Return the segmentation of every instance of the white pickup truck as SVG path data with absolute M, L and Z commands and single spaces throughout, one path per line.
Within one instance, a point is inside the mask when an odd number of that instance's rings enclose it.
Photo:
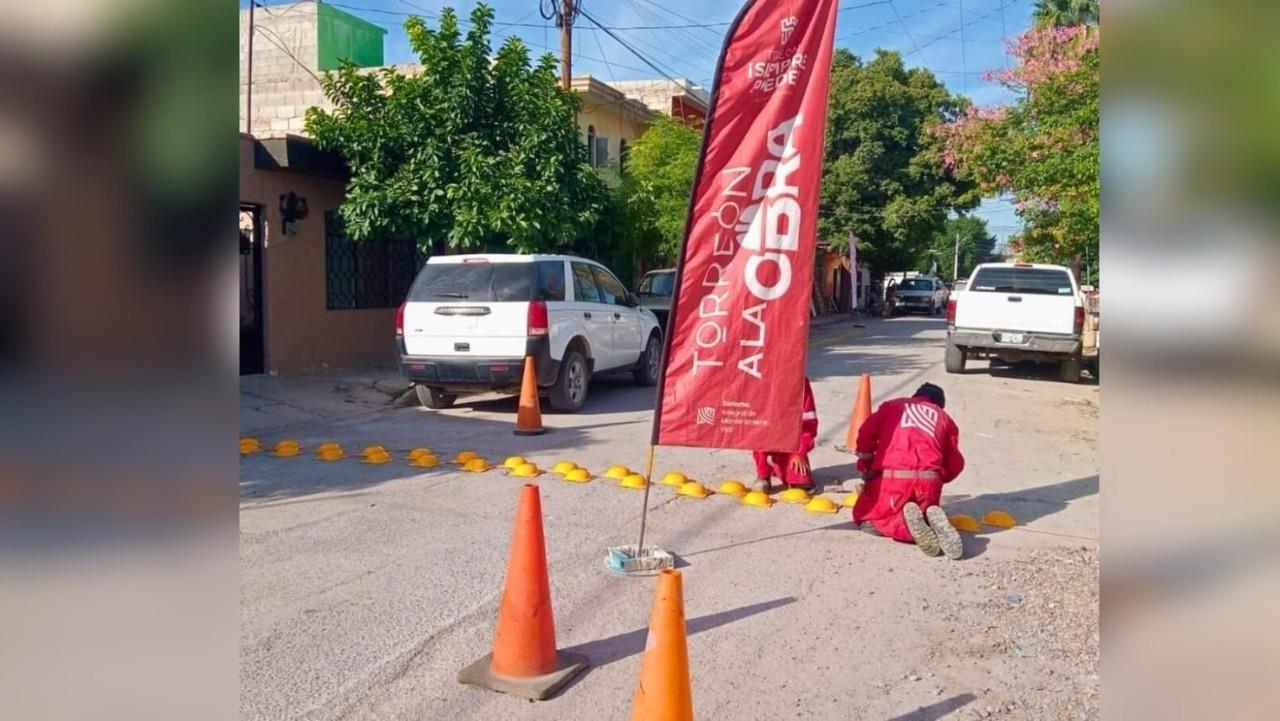
M 984 358 L 1015 362 L 1027 360 L 1058 363 L 1061 381 L 1079 383 L 1082 367 L 1082 338 L 1085 310 L 1077 281 L 1069 268 L 1056 265 L 1021 263 L 991 263 L 977 265 L 964 291 L 951 293 L 947 309 L 948 336 L 944 362 L 947 373 L 962 373 L 969 358 Z

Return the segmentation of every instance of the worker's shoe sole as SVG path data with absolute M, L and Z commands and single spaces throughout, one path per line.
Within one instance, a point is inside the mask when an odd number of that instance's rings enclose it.
M 942 553 L 937 534 L 928 523 L 923 513 L 917 504 L 913 502 L 909 502 L 903 506 L 902 513 L 904 521 L 917 547 L 928 556 L 935 557 Z
M 960 560 L 963 555 L 963 542 L 959 533 L 951 524 L 944 510 L 940 506 L 934 505 L 925 510 L 926 519 L 933 530 L 943 553 L 949 560 Z

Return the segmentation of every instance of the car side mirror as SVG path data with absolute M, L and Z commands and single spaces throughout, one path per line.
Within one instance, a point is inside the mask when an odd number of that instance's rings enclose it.
M 638 307 L 640 303 L 636 294 L 631 292 L 628 292 L 625 299 L 626 305 L 629 307 Z

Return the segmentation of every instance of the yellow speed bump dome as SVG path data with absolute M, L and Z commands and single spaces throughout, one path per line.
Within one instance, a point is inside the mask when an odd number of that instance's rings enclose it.
M 856 503 L 859 497 L 857 493 L 848 493 L 843 500 L 841 506 L 848 508 L 852 508 Z
M 415 459 L 424 456 L 435 456 L 436 454 L 431 449 L 422 447 L 412 449 L 407 456 L 410 459 Z
M 746 486 L 737 480 L 727 480 L 721 484 L 717 490 L 717 493 L 727 495 L 738 497 L 744 496 L 747 492 Z
M 478 454 L 472 451 L 465 450 L 458 453 L 454 459 L 456 463 L 465 465 L 469 461 L 479 458 Z
M 512 474 L 519 477 L 533 477 L 539 475 L 539 470 L 535 464 L 531 463 L 521 463 L 512 468 Z
M 488 470 L 489 466 L 483 458 L 477 457 L 473 457 L 463 462 L 463 469 L 470 472 L 483 472 Z
M 823 496 L 818 496 L 813 498 L 805 504 L 804 509 L 806 512 L 815 513 L 834 514 L 840 509 L 833 501 Z
M 591 481 L 591 476 L 588 470 L 581 468 L 574 468 L 564 474 L 564 480 L 569 482 L 580 483 L 585 483 Z
M 741 498 L 741 503 L 747 505 L 768 508 L 772 506 L 774 501 L 768 494 L 762 491 L 751 491 Z
M 294 440 L 281 440 L 275 446 L 272 455 L 280 457 L 290 457 L 299 455 L 301 451 L 298 441 Z
M 976 519 L 971 516 L 963 514 L 956 514 L 948 517 L 949 522 L 956 530 L 971 533 L 977 533 L 980 529 L 980 525 Z
M 241 438 L 238 445 L 240 455 L 247 455 L 259 452 L 261 451 L 261 443 L 255 438 Z
M 1018 525 L 1016 520 L 1010 513 L 1000 510 L 995 510 L 985 513 L 982 519 L 982 523 L 991 526 L 1006 528 L 1012 528 Z
M 622 479 L 631 474 L 630 470 L 626 466 L 618 465 L 613 465 L 608 467 L 605 473 L 605 476 L 616 479 Z
M 636 474 L 628 474 L 620 480 L 619 485 L 623 487 L 635 489 L 643 489 L 647 485 L 647 481 L 642 475 Z
M 409 461 L 409 465 L 422 468 L 431 468 L 439 465 L 440 461 L 437 455 L 426 454 L 410 457 Z
M 672 486 L 681 486 L 690 481 L 685 474 L 678 472 L 672 472 L 664 475 L 661 481 L 662 484 Z
M 571 461 L 561 461 L 556 463 L 553 469 L 555 473 L 563 475 L 578 468 L 577 464 Z
M 792 487 L 780 492 L 777 499 L 787 503 L 799 504 L 802 503 L 807 503 L 810 499 L 808 492 L 801 488 Z
M 373 453 L 366 456 L 362 461 L 363 463 L 379 465 L 387 463 L 392 460 L 391 456 L 385 452 L 380 453 Z
M 329 462 L 337 461 L 345 458 L 345 455 L 341 449 L 327 449 L 316 452 L 316 459 Z
M 700 499 L 705 498 L 711 493 L 707 488 L 700 483 L 691 481 L 682 484 L 676 491 L 677 495 Z
M 370 445 L 363 448 L 361 452 L 361 456 L 367 458 L 371 456 L 387 454 L 389 452 L 382 445 Z
M 514 470 L 517 467 L 527 462 L 525 458 L 521 456 L 512 456 L 505 459 L 503 463 L 504 467 Z
M 337 451 L 342 451 L 342 448 L 340 444 L 335 442 L 326 442 L 319 444 L 316 448 L 316 452 L 319 453 Z

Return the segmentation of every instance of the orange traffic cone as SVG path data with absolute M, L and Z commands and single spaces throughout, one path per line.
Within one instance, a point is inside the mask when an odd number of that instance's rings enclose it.
M 845 445 L 839 449 L 849 453 L 855 452 L 858 433 L 862 424 L 871 414 L 871 375 L 865 373 L 861 375 L 858 391 L 847 434 Z
M 642 657 L 640 677 L 633 701 L 631 721 L 693 721 L 693 716 L 681 572 L 675 569 L 665 569 L 660 572 L 652 609 L 648 635 Z
M 552 696 L 587 666 L 586 657 L 557 651 L 546 558 L 539 490 L 538 485 L 526 484 L 521 490 L 503 594 L 500 605 L 492 652 L 459 672 L 458 681 L 534 700 L 544 700 Z
M 542 425 L 534 360 L 532 356 L 526 356 L 524 366 L 523 377 L 516 425 L 514 433 L 521 436 L 529 436 L 542 434 L 546 431 Z

